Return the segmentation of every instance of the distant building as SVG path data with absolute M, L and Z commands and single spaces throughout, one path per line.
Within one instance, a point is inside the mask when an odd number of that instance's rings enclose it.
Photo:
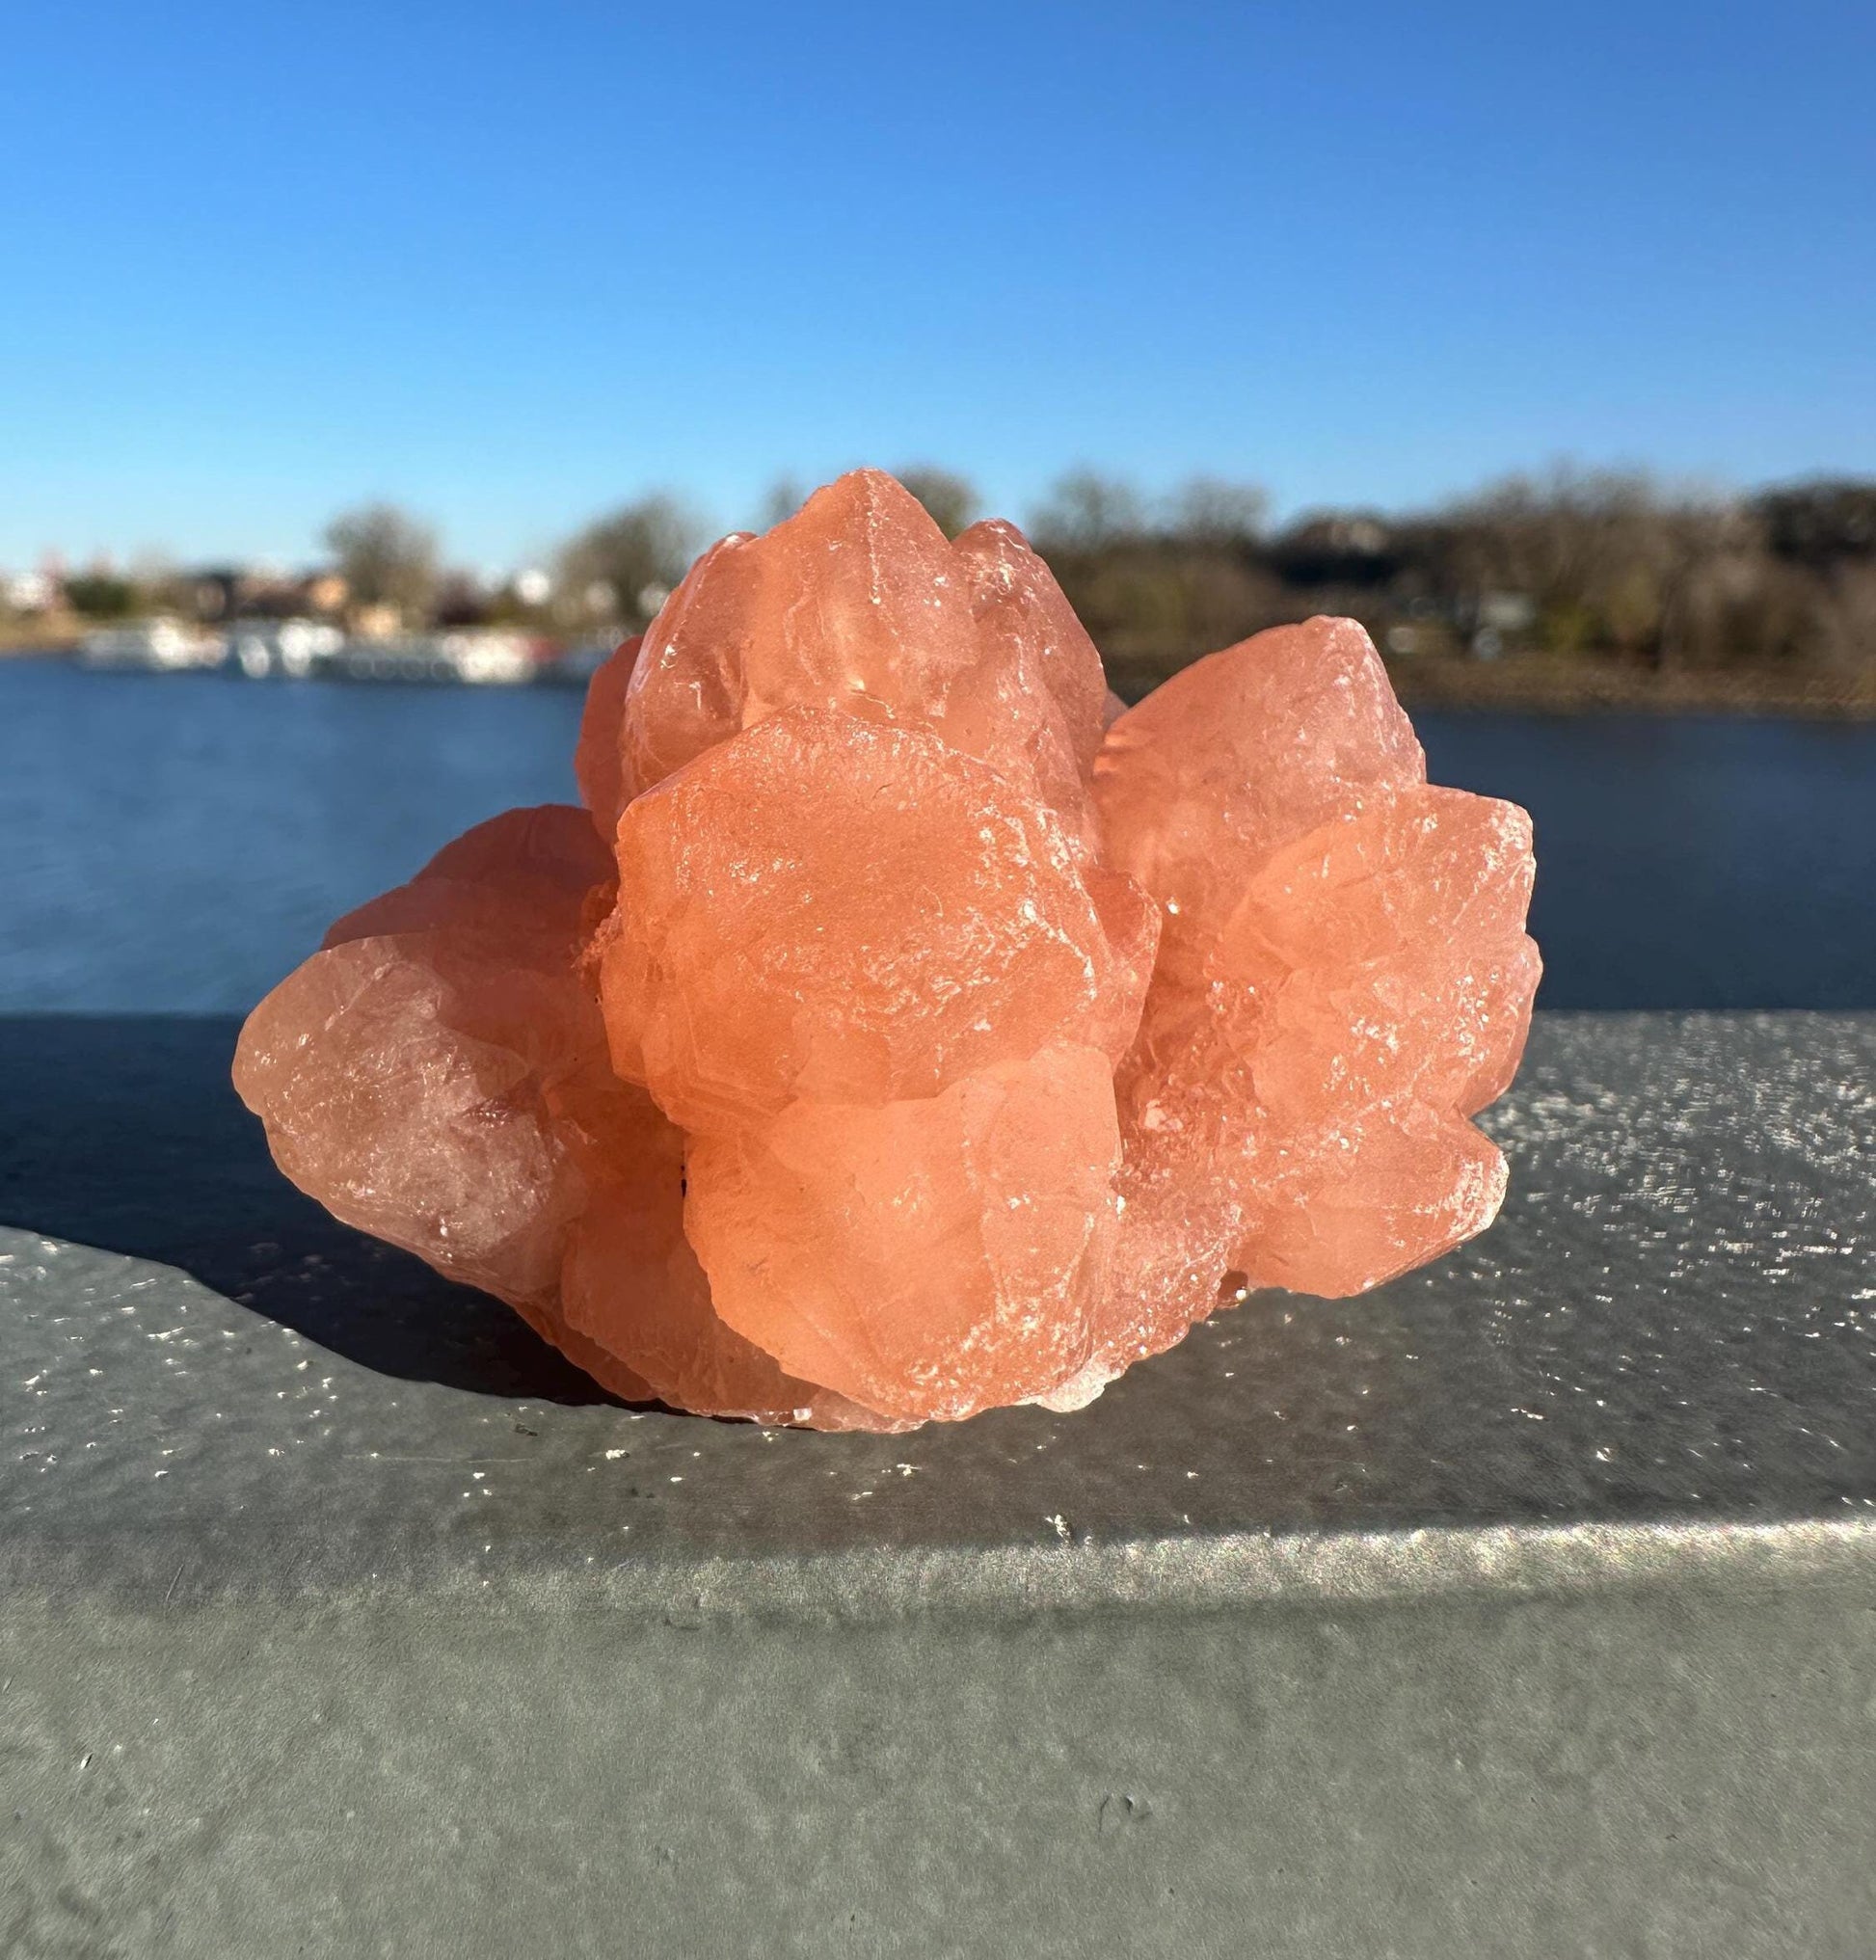
M 46 571 L 28 571 L 0 577 L 0 598 L 9 609 L 21 613 L 38 613 L 51 610 L 60 596 L 55 577 Z
M 1272 564 L 1288 582 L 1305 585 L 1370 585 L 1383 582 L 1398 569 L 1393 529 L 1380 518 L 1365 513 L 1330 514 L 1301 519 L 1277 538 L 1271 551 Z
M 404 621 L 401 609 L 393 604 L 379 603 L 359 607 L 353 612 L 351 624 L 356 636 L 364 640 L 390 640 L 403 631 Z
M 336 615 L 345 605 L 347 592 L 344 578 L 325 568 L 295 574 L 265 566 L 203 566 L 186 573 L 180 582 L 189 609 L 201 621 L 218 623 L 239 620 L 283 620 Z
M 208 622 L 219 622 L 232 617 L 237 610 L 239 595 L 244 574 L 233 568 L 204 568 L 185 575 L 184 581 L 190 606 L 197 618 Z

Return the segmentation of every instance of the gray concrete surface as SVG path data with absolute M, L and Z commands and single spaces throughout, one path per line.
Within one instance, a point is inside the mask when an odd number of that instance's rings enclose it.
M 702 1422 L 610 1403 L 497 1307 L 336 1226 L 281 1183 L 227 1086 L 225 1022 L 0 1021 L 0 1953 L 27 1955 L 1196 1954 L 1876 1955 L 1876 1017 L 1549 1017 L 1493 1126 L 1513 1157 L 1512 1199 L 1493 1232 L 1440 1264 L 1351 1303 L 1257 1297 L 1071 1417 L 1019 1410 L 901 1438 L 822 1437 Z

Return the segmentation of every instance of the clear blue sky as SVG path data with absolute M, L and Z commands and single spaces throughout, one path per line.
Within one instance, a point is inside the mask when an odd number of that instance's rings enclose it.
M 1741 484 L 1817 470 L 1876 470 L 1876 6 L 1846 4 L 1289 5 L 624 5 L 586 0 L 377 0 L 367 5 L 22 0 L 0 24 L 0 566 L 64 549 L 307 556 L 332 510 L 365 494 L 407 500 L 470 563 L 515 563 L 601 507 L 656 484 L 682 488 L 723 525 L 747 519 L 779 470 L 816 479 L 854 461 L 948 461 L 1018 517 L 1059 470 L 1084 459 L 1159 486 L 1195 470 L 1262 480 L 1284 510 L 1326 501 L 1415 502 L 1560 454 Z

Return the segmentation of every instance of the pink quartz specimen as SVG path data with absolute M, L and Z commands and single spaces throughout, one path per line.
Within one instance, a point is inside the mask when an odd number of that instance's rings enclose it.
M 1529 819 L 1515 806 L 1426 784 L 1424 758 L 1365 631 L 1348 619 L 1280 627 L 1197 662 L 1127 710 L 1049 570 L 1009 524 L 979 524 L 951 543 L 891 476 L 855 471 L 763 537 L 731 536 L 705 553 L 646 631 L 602 665 L 590 687 L 575 764 L 583 805 L 508 812 L 447 846 L 409 883 L 348 915 L 248 1020 L 234 1077 L 286 1174 L 341 1217 L 498 1296 L 615 1393 L 705 1412 L 830 1429 L 898 1430 L 1025 1400 L 1066 1410 L 1250 1287 L 1351 1295 L 1440 1254 L 1489 1224 L 1505 1191 L 1504 1159 L 1469 1119 L 1505 1090 L 1523 1048 L 1540 962 L 1523 927 L 1533 871 Z

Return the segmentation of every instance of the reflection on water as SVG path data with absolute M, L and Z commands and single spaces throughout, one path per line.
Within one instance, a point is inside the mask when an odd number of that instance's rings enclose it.
M 332 917 L 406 875 L 452 834 L 506 805 L 569 798 L 578 697 L 563 690 L 255 685 L 217 675 L 94 674 L 44 661 L 0 662 L 0 1010 L 242 1010 L 310 949 Z M 1546 956 L 1543 1003 L 1560 1007 L 1876 1007 L 1876 726 L 1630 717 L 1575 719 L 1432 713 L 1419 718 L 1434 779 L 1519 799 L 1536 817 L 1541 870 L 1533 924 Z

